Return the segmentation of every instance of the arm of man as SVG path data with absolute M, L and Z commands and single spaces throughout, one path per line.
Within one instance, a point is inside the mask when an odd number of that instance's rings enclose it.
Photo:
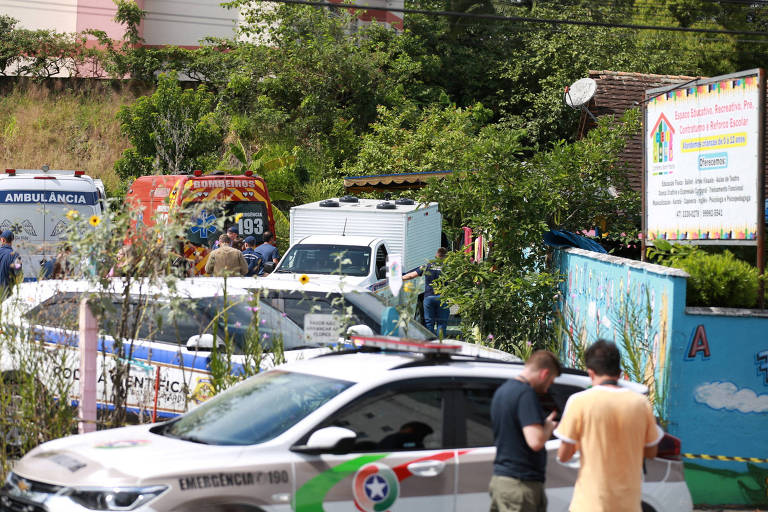
M 577 450 L 579 450 L 579 440 L 582 435 L 582 429 L 581 408 L 578 403 L 573 403 L 578 394 L 571 396 L 567 401 L 559 424 L 553 434 L 561 440 L 561 444 L 559 448 L 557 457 L 560 462 L 566 462 L 571 459 Z
M 545 420 L 544 424 L 532 424 L 523 427 L 523 434 L 527 444 L 534 451 L 538 451 L 544 448 L 545 444 L 551 436 L 553 431 L 558 424 L 554 420 L 556 413 L 554 410 Z
M 424 270 L 424 267 L 420 267 L 415 270 L 408 273 L 402 275 L 402 279 L 405 280 L 403 281 L 412 279 L 422 275 Z
M 644 449 L 644 458 L 654 458 L 658 452 L 658 445 L 665 434 L 662 429 L 657 425 L 651 405 L 646 401 L 645 421 L 646 425 L 646 435 Z
M 212 251 L 209 255 L 207 261 L 205 265 L 205 270 L 206 274 L 212 274 L 214 269 L 214 257 L 215 259 L 214 251 Z
M 249 268 L 248 269 L 248 264 L 245 259 L 242 253 L 243 252 L 239 252 L 239 258 L 240 274 L 245 276 L 248 272 Z

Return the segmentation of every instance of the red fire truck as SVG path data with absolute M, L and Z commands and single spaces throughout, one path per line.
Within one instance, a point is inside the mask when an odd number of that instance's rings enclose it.
M 257 242 L 261 242 L 263 232 L 267 230 L 274 232 L 274 222 L 271 203 L 265 180 L 249 171 L 242 175 L 229 175 L 218 173 L 204 175 L 198 170 L 192 175 L 167 175 L 145 176 L 137 178 L 130 187 L 126 197 L 127 204 L 134 208 L 142 208 L 137 220 L 148 226 L 167 219 L 168 215 L 176 210 L 202 203 L 201 207 L 195 208 L 195 218 L 191 218 L 186 233 L 185 256 L 195 262 L 195 274 L 202 274 L 210 248 L 221 233 L 219 219 L 225 218 L 223 230 L 236 223 L 240 237 L 254 236 Z

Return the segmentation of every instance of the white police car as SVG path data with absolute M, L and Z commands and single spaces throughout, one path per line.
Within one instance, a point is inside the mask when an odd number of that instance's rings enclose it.
M 429 512 L 489 510 L 488 486 L 495 452 L 490 416 L 491 397 L 498 386 L 521 371 L 521 364 L 451 354 L 452 345 L 368 339 L 360 349 L 333 353 L 284 365 L 251 378 L 180 417 L 162 424 L 128 427 L 59 439 L 36 447 L 16 464 L 0 493 L 0 506 L 5 510 L 43 512 L 100 510 L 245 512 L 400 511 Z M 684 481 L 678 443 L 668 438 L 672 451 L 663 446 L 658 458 L 644 462 L 643 510 L 661 512 L 691 512 L 691 498 Z M 554 459 L 560 440 L 548 441 L 547 491 L 550 511 L 566 512 L 578 468 L 573 464 L 561 465 Z M 567 371 L 556 380 L 543 400 L 545 408 L 562 407 L 569 396 L 590 384 L 584 373 Z M 378 353 L 382 346 L 392 351 Z
M 92 296 L 93 306 L 102 308 L 99 347 L 99 373 L 105 365 L 113 365 L 116 354 L 114 339 L 122 329 L 127 348 L 124 358 L 130 363 L 127 402 L 129 412 L 172 417 L 205 400 L 213 394 L 210 364 L 214 344 L 221 349 L 231 339 L 231 358 L 234 372 L 241 371 L 243 364 L 254 364 L 254 358 L 246 356 L 248 337 L 256 336 L 263 351 L 259 366 L 267 369 L 280 362 L 307 358 L 330 350 L 328 344 L 339 342 L 339 334 L 347 331 L 379 335 L 385 303 L 364 289 L 275 280 L 200 277 L 178 280 L 175 291 L 163 286 L 133 279 L 126 294 L 122 279 L 113 279 L 107 288 Z M 94 292 L 94 284 L 86 280 L 49 280 L 21 284 L 1 306 L 0 318 L 33 334 L 33 339 L 50 348 L 46 368 L 30 364 L 43 384 L 69 382 L 72 400 L 79 396 L 79 350 L 78 311 L 80 299 Z M 415 322 L 407 321 L 399 327 L 398 334 L 421 339 L 434 338 L 433 334 Z M 0 370 L 8 376 L 25 369 L 16 357 L 0 357 Z M 98 396 L 102 407 L 109 407 L 108 378 L 99 378 Z M 258 323 L 258 333 L 254 332 L 254 323 Z

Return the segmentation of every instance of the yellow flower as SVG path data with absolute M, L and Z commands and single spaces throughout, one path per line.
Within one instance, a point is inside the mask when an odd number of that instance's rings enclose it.
M 413 287 L 414 286 L 410 283 L 405 283 L 404 286 L 404 291 L 408 292 L 412 291 Z
M 98 226 L 101 222 L 101 218 L 99 216 L 95 215 L 94 215 L 89 218 L 89 223 L 94 227 Z
M 302 274 L 299 278 L 299 282 L 303 285 L 305 285 L 309 282 L 309 278 L 306 274 Z
M 70 210 L 66 213 L 66 217 L 70 220 L 73 221 L 77 219 L 79 216 L 79 212 L 76 210 Z
M 237 213 L 234 218 L 235 222 L 239 222 L 243 215 L 242 213 Z

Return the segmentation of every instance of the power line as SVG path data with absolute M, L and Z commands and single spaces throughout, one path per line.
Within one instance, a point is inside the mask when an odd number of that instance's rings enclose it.
M 489 14 L 481 14 L 450 11 L 443 11 L 358 5 L 354 4 L 341 4 L 330 2 L 317 2 L 306 0 L 259 0 L 263 2 L 269 2 L 332 8 L 337 9 L 345 9 L 392 12 L 400 12 L 406 14 L 419 14 L 436 16 L 453 17 L 519 22 L 559 25 L 568 25 L 600 27 L 622 29 L 682 32 L 739 35 L 768 36 L 768 32 L 758 31 L 747 31 L 720 29 L 696 28 L 663 26 L 613 23 L 607 22 L 579 20 L 566 20 L 530 17 L 520 17 Z

